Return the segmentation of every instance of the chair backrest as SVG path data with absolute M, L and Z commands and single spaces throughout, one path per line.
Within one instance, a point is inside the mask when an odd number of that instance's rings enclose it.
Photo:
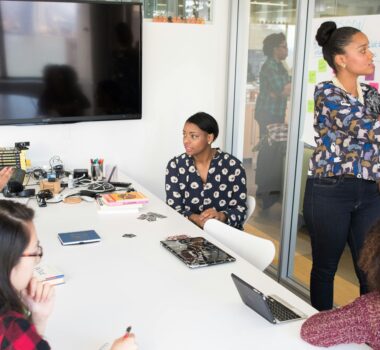
M 275 255 L 275 245 L 269 240 L 261 238 L 237 229 L 215 219 L 208 219 L 204 226 L 204 230 L 210 235 L 243 258 L 262 271 L 272 262 Z
M 255 210 L 256 202 L 255 198 L 252 196 L 248 195 L 247 198 L 247 211 L 246 220 L 245 218 L 244 224 L 246 224 L 249 218 L 250 218 L 254 211 Z

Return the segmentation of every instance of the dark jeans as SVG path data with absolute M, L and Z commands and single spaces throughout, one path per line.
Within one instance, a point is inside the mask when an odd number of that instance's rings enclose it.
M 327 310 L 333 307 L 333 288 L 334 278 L 340 258 L 347 242 L 350 248 L 354 264 L 356 274 L 359 280 L 361 294 L 367 293 L 368 289 L 365 276 L 356 263 L 366 235 L 371 227 L 380 217 L 380 197 L 376 182 L 350 177 L 343 177 L 327 178 L 308 178 L 306 186 L 303 214 L 311 239 L 313 265 L 311 273 L 310 286 L 311 303 L 317 310 Z

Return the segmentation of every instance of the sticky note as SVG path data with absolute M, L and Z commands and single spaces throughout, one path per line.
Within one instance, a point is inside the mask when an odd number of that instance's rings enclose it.
M 309 71 L 308 83 L 309 82 L 311 84 L 315 84 L 316 82 L 316 71 Z
M 379 83 L 375 82 L 370 82 L 369 85 L 373 87 L 377 90 L 379 90 Z
M 313 113 L 314 111 L 314 100 L 308 100 L 307 103 L 307 112 L 309 113 Z
M 326 72 L 327 70 L 327 64 L 325 60 L 321 58 L 321 59 L 318 60 L 318 72 Z

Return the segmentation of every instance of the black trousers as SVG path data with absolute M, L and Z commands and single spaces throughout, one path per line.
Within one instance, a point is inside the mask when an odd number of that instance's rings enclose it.
M 359 280 L 361 294 L 367 293 L 368 289 L 365 276 L 357 264 L 360 252 L 367 234 L 369 230 L 380 217 L 380 196 L 377 185 L 374 181 L 369 181 L 356 178 L 342 176 L 327 178 L 311 178 L 307 180 L 303 211 L 306 224 L 311 238 L 312 254 L 313 262 L 310 281 L 310 293 L 312 305 L 319 310 L 327 310 L 333 308 L 333 288 L 334 278 L 340 258 L 347 242 L 350 248 L 356 273 Z

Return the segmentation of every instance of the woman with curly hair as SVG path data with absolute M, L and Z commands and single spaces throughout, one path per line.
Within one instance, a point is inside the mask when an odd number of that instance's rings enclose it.
M 352 303 L 340 308 L 333 310 L 321 312 L 311 317 L 302 325 L 301 332 L 301 336 L 304 340 L 313 345 L 326 347 L 339 344 L 356 343 L 368 343 L 374 350 L 380 350 L 380 220 L 370 231 L 362 249 L 359 261 L 359 265 L 367 277 L 368 283 L 372 291 L 358 298 Z

